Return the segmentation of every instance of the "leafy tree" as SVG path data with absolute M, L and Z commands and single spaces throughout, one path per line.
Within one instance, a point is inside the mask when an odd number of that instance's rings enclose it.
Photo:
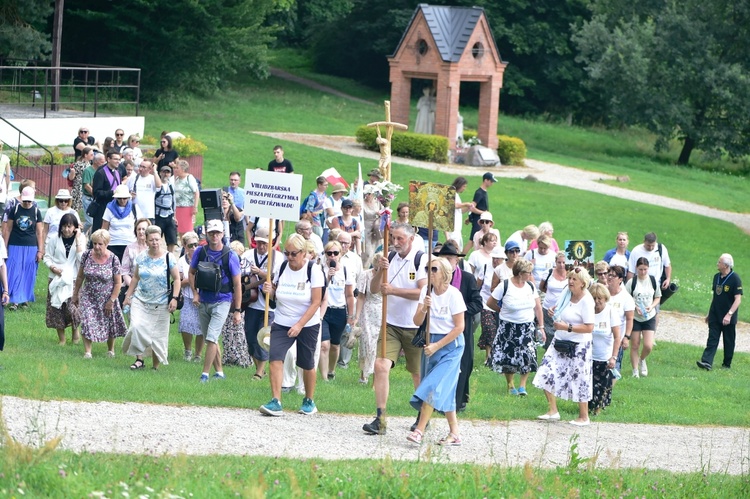
M 258 77 L 267 77 L 267 46 L 273 39 L 275 27 L 266 25 L 267 18 L 279 4 L 274 0 L 124 0 L 91 2 L 87 0 L 68 0 L 63 44 L 65 61 L 136 67 L 142 68 L 142 88 L 146 99 L 155 99 L 185 92 L 211 92 L 236 74 Z
M 750 153 L 750 142 L 747 138 L 750 131 L 750 50 L 745 42 L 750 28 L 750 7 L 747 2 L 686 0 L 680 3 L 655 0 L 601 0 L 595 4 L 593 20 L 583 24 L 573 38 L 580 51 L 580 59 L 586 66 L 591 88 L 602 95 L 608 107 L 611 124 L 620 125 L 640 124 L 657 134 L 656 150 L 665 148 L 669 141 L 676 138 L 684 143 L 677 164 L 688 164 L 692 151 L 697 148 L 715 155 L 726 154 L 734 158 Z
M 50 34 L 45 32 L 49 18 L 53 11 L 53 2 L 49 0 L 1 0 L 0 5 L 0 57 L 4 58 L 29 60 L 34 59 L 41 59 L 47 56 L 51 51 Z

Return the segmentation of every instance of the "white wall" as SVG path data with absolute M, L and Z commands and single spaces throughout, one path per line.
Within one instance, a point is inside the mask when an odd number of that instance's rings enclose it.
M 53 118 L 21 119 L 8 119 L 13 125 L 22 130 L 38 142 L 46 146 L 57 146 L 62 144 L 72 147 L 73 141 L 78 135 L 79 128 L 86 127 L 90 130 L 90 135 L 102 142 L 107 136 L 114 137 L 116 129 L 121 128 L 125 133 L 124 141 L 130 134 L 137 134 L 143 137 L 145 124 L 145 117 L 85 117 L 83 118 Z M 0 140 L 15 148 L 19 142 L 19 133 L 4 122 L 0 122 Z M 35 144 L 21 134 L 20 141 L 20 146 L 31 146 Z

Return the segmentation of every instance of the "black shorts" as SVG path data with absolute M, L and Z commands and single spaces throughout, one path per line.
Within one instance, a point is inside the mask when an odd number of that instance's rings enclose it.
M 270 362 L 277 361 L 284 361 L 287 352 L 296 342 L 297 354 L 297 358 L 296 365 L 304 370 L 313 370 L 315 366 L 315 360 L 314 356 L 317 344 L 318 334 L 320 328 L 319 324 L 312 326 L 302 328 L 298 336 L 294 338 L 288 336 L 289 327 L 279 325 L 274 323 L 271 328 L 271 332 L 269 358 Z
M 654 317 L 646 321 L 642 322 L 635 320 L 633 322 L 632 332 L 649 331 L 655 331 L 656 327 L 656 314 Z
M 174 216 L 170 217 L 156 217 L 155 220 L 154 225 L 158 226 L 161 229 L 167 245 L 173 245 L 177 244 L 177 233 L 175 221 Z
M 341 341 L 341 338 L 347 323 L 346 314 L 347 316 L 346 308 L 337 309 L 328 307 L 326 311 L 322 324 L 322 334 L 321 341 L 330 341 L 332 345 L 340 345 Z

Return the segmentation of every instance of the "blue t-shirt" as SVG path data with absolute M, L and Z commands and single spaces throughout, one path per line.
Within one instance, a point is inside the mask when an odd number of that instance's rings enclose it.
M 139 281 L 134 296 L 146 304 L 168 304 L 168 291 L 166 254 L 160 257 L 155 259 L 149 256 L 148 251 L 144 251 L 135 258 L 135 265 L 138 269 Z M 170 255 L 169 260 L 169 269 L 171 270 L 177 263 L 177 259 Z
M 229 285 L 230 291 L 227 293 L 199 290 L 200 301 L 206 303 L 231 302 L 233 297 L 231 276 L 239 275 L 241 272 L 239 258 L 234 251 L 229 250 L 229 259 L 228 264 L 231 277 L 226 275 L 226 269 L 223 264 L 223 259 L 222 254 L 224 247 L 220 250 L 213 250 L 207 245 L 197 249 L 194 253 L 191 262 L 190 267 L 197 270 L 199 261 L 210 261 L 219 264 L 222 269 L 222 286 Z M 208 255 L 203 255 L 205 251 Z

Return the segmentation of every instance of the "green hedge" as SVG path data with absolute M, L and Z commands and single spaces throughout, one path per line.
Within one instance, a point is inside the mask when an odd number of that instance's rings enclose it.
M 448 138 L 440 136 L 420 134 L 407 132 L 394 132 L 391 143 L 391 151 L 393 156 L 407 157 L 422 160 L 430 161 L 438 163 L 448 163 Z M 373 127 L 360 126 L 356 132 L 356 140 L 370 150 L 379 151 L 379 148 L 375 141 L 377 137 L 377 130 Z
M 527 154 L 527 150 L 524 142 L 520 138 L 503 135 L 498 135 L 498 145 L 497 152 L 502 164 L 507 165 L 524 166 L 524 161 Z M 467 140 L 472 137 L 476 137 L 477 133 L 476 130 L 464 129 L 464 139 Z

